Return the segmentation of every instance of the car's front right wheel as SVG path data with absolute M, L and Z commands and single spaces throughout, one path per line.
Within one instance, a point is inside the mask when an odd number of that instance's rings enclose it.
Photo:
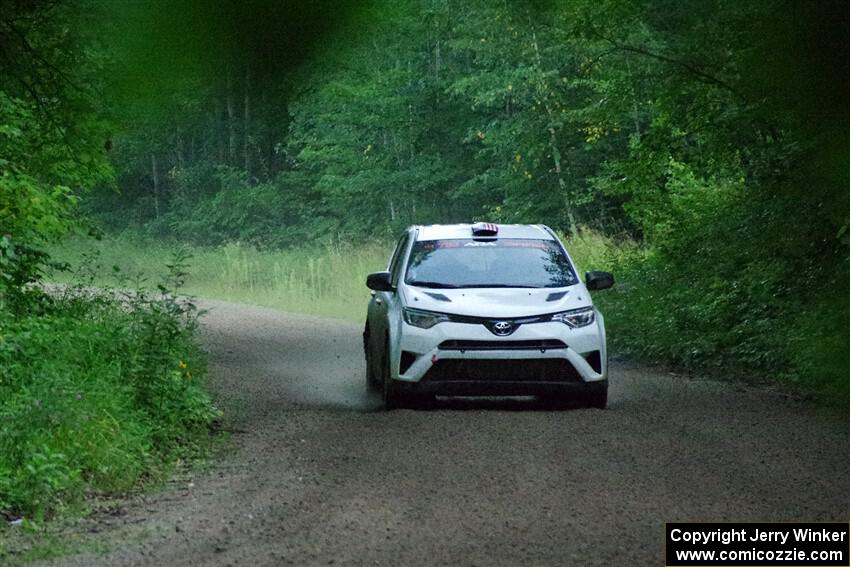
M 376 360 L 371 343 L 370 339 L 367 334 L 364 341 L 366 360 L 366 386 L 368 391 L 373 392 L 379 392 L 382 388 L 382 377 L 377 365 L 380 361 Z
M 599 382 L 593 382 L 589 384 L 584 399 L 586 407 L 604 409 L 607 407 L 608 391 L 608 384 L 607 379 Z
M 404 395 L 395 383 L 391 376 L 390 367 L 389 339 L 387 338 L 384 342 L 382 350 L 382 356 L 378 363 L 377 367 L 380 373 L 379 377 L 382 388 L 382 396 L 384 409 L 389 410 L 404 407 L 406 400 Z

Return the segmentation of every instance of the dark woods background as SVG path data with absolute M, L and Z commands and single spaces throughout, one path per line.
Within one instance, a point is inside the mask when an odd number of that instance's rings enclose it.
M 484 219 L 501 222 L 544 222 L 569 234 L 598 234 L 641 243 L 638 251 L 611 256 L 622 286 L 605 298 L 618 350 L 692 366 L 726 367 L 803 382 L 828 397 L 847 395 L 850 252 L 848 171 L 850 113 L 850 9 L 846 2 L 777 0 L 502 2 L 448 1 L 287 3 L 255 0 L 124 3 L 92 0 L 4 1 L 0 4 L 0 221 L 4 250 L 17 250 L 15 259 L 4 255 L 8 290 L 32 278 L 42 260 L 33 254 L 44 243 L 93 222 L 105 229 L 208 246 L 236 241 L 264 248 L 304 246 L 327 241 L 387 240 L 407 224 Z

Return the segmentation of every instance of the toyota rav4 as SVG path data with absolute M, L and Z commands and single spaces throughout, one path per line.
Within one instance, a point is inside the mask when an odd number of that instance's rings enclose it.
M 606 272 L 587 272 L 583 284 L 572 260 L 556 234 L 546 226 L 478 224 L 412 226 L 403 233 L 392 255 L 387 270 L 368 275 L 366 284 L 372 291 L 363 338 L 367 367 L 367 387 L 381 393 L 386 408 L 404 406 L 419 398 L 432 398 L 436 395 L 493 396 L 533 395 L 559 401 L 573 398 L 593 407 L 604 408 L 607 403 L 607 359 L 604 321 L 587 291 L 605 289 L 613 286 L 613 276 Z

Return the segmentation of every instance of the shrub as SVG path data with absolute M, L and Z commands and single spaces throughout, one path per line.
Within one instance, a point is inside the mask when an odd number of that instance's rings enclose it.
M 178 257 L 170 269 L 171 279 L 155 294 L 143 292 L 121 294 L 114 290 L 70 288 L 49 299 L 42 314 L 16 317 L 6 309 L 0 312 L 0 513 L 42 518 L 80 503 L 87 491 L 123 491 L 156 474 L 177 459 L 202 451 L 210 423 L 219 415 L 200 385 L 205 372 L 204 359 L 194 339 L 199 312 L 190 301 L 177 298 L 173 290 L 183 277 L 183 258 Z

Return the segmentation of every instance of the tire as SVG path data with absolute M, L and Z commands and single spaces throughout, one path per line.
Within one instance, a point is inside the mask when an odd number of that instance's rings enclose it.
M 393 379 L 386 379 L 383 390 L 383 406 L 386 411 L 403 408 L 407 406 L 407 399 L 399 392 L 397 387 L 393 383 Z
M 394 381 L 391 377 L 390 367 L 389 342 L 387 337 L 382 350 L 383 355 L 379 363 L 379 367 L 381 378 L 383 403 L 384 409 L 388 411 L 394 409 L 405 407 L 407 400 Z
M 607 379 L 603 381 L 589 384 L 588 389 L 585 395 L 585 407 L 601 409 L 605 409 L 607 406 L 608 392 L 608 384 Z
M 364 341 L 366 364 L 366 387 L 368 392 L 379 392 L 382 388 L 381 378 L 376 370 L 376 363 L 368 334 L 364 334 Z

